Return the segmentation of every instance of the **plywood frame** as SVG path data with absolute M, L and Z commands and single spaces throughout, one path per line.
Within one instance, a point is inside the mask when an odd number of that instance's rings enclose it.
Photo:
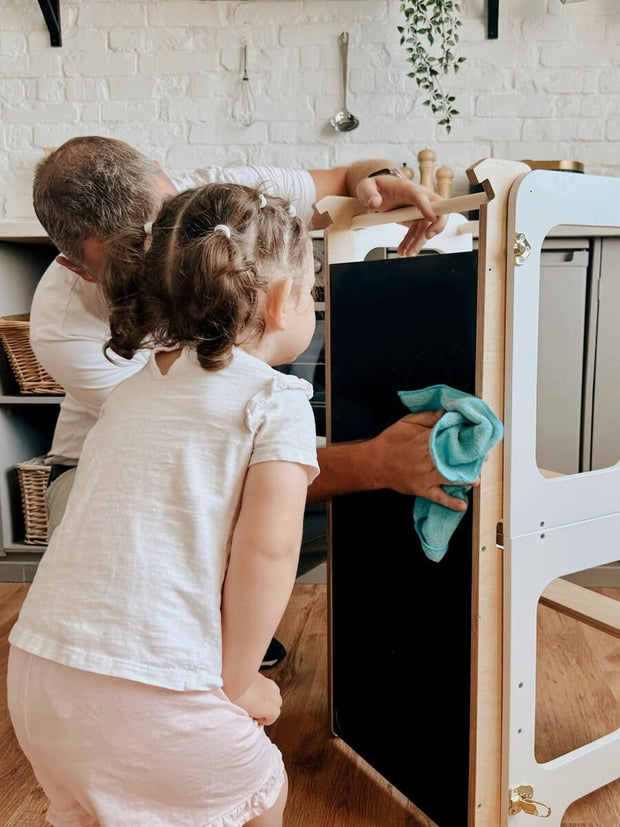
M 535 460 L 538 299 L 541 243 L 554 225 L 620 226 L 620 181 L 531 170 L 523 163 L 485 159 L 469 168 L 468 177 L 479 189 L 477 206 L 480 210 L 476 391 L 506 423 L 505 449 L 496 448 L 487 459 L 473 505 L 472 666 L 469 826 L 493 827 L 531 823 L 532 814 L 524 810 L 509 816 L 510 789 L 531 784 L 534 797 L 549 808 L 548 823 L 560 825 L 562 815 L 572 801 L 615 779 L 620 761 L 620 730 L 542 766 L 534 760 L 536 645 L 536 615 L 539 597 L 556 577 L 617 559 L 616 539 L 620 525 L 620 466 L 587 474 L 547 478 L 537 470 Z M 352 199 L 324 199 L 316 208 L 329 213 L 334 223 L 326 230 L 326 260 L 328 264 L 357 260 L 353 227 L 418 217 L 414 212 L 364 216 Z M 555 590 L 555 606 L 566 612 L 577 599 L 581 620 L 609 621 L 607 610 L 600 604 Z M 528 259 L 516 266 L 513 246 L 517 229 L 526 233 L 531 249 Z M 466 209 L 459 199 L 445 199 L 441 212 Z M 497 525 L 503 520 L 504 548 L 497 547 Z M 526 228 L 519 224 L 528 215 Z M 611 631 L 616 621 L 612 611 Z

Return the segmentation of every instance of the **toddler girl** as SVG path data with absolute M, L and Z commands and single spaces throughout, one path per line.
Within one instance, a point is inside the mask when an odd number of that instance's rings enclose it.
M 262 729 L 279 716 L 281 700 L 277 685 L 258 672 L 262 657 L 286 607 L 295 578 L 307 487 L 318 472 L 310 385 L 269 366 L 292 362 L 308 345 L 314 330 L 313 259 L 307 230 L 287 202 L 243 186 L 213 184 L 186 192 L 165 202 L 155 222 L 138 235 L 130 230 L 111 241 L 109 270 L 101 287 L 112 310 L 108 358 L 130 357 L 145 344 L 153 349 L 147 365 L 112 391 L 86 441 L 65 516 L 54 533 L 10 637 L 9 708 L 17 737 L 50 801 L 48 819 L 51 825 L 117 827 L 278 827 L 286 799 L 286 778 L 280 753 Z

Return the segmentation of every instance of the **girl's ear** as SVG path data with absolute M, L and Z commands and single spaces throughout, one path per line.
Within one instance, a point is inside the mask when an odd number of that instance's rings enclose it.
M 289 277 L 273 283 L 270 286 L 266 307 L 266 316 L 268 321 L 274 329 L 284 330 L 286 326 L 286 315 L 287 303 L 290 296 L 293 284 L 293 279 Z

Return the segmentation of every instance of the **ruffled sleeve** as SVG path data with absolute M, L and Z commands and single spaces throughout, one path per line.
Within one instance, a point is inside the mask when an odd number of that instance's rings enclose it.
M 316 453 L 316 430 L 313 412 L 309 401 L 313 393 L 312 386 L 306 381 L 294 376 L 280 374 L 271 380 L 249 400 L 246 410 L 245 423 L 254 439 L 250 465 L 268 461 L 286 461 L 300 463 L 308 468 L 308 485 L 314 480 L 319 471 Z

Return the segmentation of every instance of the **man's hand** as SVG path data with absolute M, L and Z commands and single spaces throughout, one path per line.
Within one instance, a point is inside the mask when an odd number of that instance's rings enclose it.
M 468 508 L 465 502 L 446 493 L 441 485 L 452 484 L 441 475 L 434 465 L 430 452 L 429 443 L 431 430 L 445 411 L 427 411 L 405 416 L 369 442 L 368 447 L 374 455 L 378 474 L 377 487 L 390 488 L 404 494 L 420 496 L 457 511 L 464 511 Z
M 405 206 L 415 206 L 421 211 L 423 218 L 405 223 L 410 228 L 398 247 L 398 253 L 402 256 L 413 256 L 420 252 L 425 243 L 444 229 L 448 216 L 437 216 L 432 207 L 433 202 L 441 199 L 427 188 L 408 179 L 387 175 L 380 175 L 372 178 L 364 178 L 356 184 L 356 196 L 360 202 L 370 210 L 383 212 Z
M 282 704 L 282 699 L 279 687 L 274 681 L 258 673 L 253 682 L 241 696 L 235 699 L 230 699 L 233 703 L 246 711 L 260 725 L 267 726 L 275 722 L 280 715 Z

